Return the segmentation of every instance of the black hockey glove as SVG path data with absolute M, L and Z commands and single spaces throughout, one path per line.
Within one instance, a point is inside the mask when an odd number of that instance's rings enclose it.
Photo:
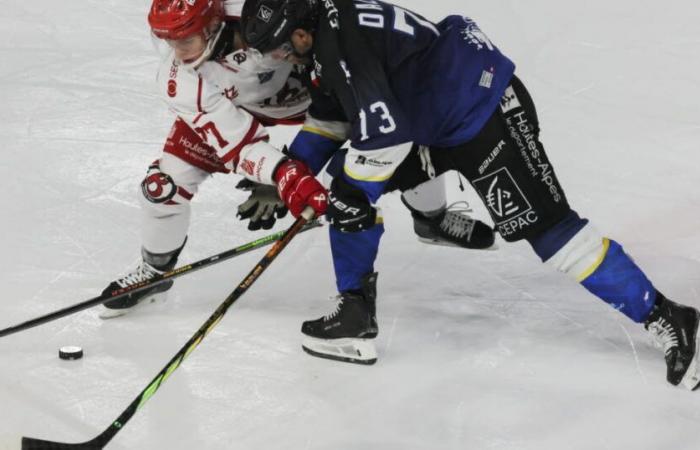
M 286 216 L 288 211 L 284 204 L 279 197 L 275 186 L 269 185 L 259 184 L 243 178 L 235 187 L 251 193 L 248 200 L 238 206 L 237 217 L 242 220 L 250 219 L 248 225 L 248 229 L 252 231 L 263 229 L 267 230 L 272 228 L 278 218 L 280 219 Z
M 362 190 L 348 183 L 341 174 L 333 179 L 329 196 L 329 202 L 326 214 L 331 225 L 338 230 L 345 232 L 359 232 L 370 228 L 376 224 L 377 209 L 370 204 L 366 195 Z

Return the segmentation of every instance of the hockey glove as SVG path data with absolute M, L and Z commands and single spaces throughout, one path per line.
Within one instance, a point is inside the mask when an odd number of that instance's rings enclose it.
M 303 162 L 290 159 L 281 163 L 275 171 L 274 179 L 277 184 L 278 193 L 294 217 L 298 217 L 307 205 L 313 208 L 317 216 L 324 214 L 327 207 L 327 191 L 314 176 L 310 170 Z
M 377 220 L 377 209 L 370 204 L 367 195 L 360 189 L 347 182 L 342 174 L 333 179 L 329 196 L 329 205 L 327 215 L 330 222 L 331 226 L 341 231 L 350 233 L 363 231 L 370 228 L 376 224 Z
M 288 211 L 284 204 L 279 197 L 275 186 L 260 184 L 254 182 L 247 179 L 242 179 L 236 186 L 237 189 L 250 192 L 249 198 L 243 203 L 238 206 L 237 217 L 241 220 L 250 219 L 248 223 L 248 229 L 252 231 L 263 229 L 267 230 L 272 228 L 277 219 L 285 217 Z

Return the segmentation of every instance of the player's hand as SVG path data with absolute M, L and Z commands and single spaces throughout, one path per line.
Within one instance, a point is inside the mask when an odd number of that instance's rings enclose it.
M 248 225 L 248 229 L 252 231 L 263 229 L 267 230 L 272 228 L 278 218 L 280 219 L 286 216 L 288 210 L 279 197 L 275 186 L 269 185 L 259 184 L 243 178 L 236 186 L 235 188 L 250 192 L 249 198 L 243 203 L 238 206 L 237 217 L 242 220 L 250 219 Z
M 326 189 L 321 185 L 307 166 L 300 161 L 290 159 L 282 162 L 276 170 L 273 178 L 277 184 L 278 191 L 281 198 L 294 216 L 298 217 L 306 206 L 310 206 L 315 212 L 318 217 L 326 212 L 328 197 Z

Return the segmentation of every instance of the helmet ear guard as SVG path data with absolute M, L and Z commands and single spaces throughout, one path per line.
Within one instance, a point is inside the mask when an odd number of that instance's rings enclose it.
M 291 35 L 295 29 L 305 29 L 310 31 L 314 29 L 318 18 L 318 0 L 246 0 L 242 11 L 241 24 L 244 40 L 248 46 L 264 53 L 276 49 L 290 40 Z

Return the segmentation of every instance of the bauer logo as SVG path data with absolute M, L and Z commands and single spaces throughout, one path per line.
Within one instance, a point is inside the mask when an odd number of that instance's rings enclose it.
M 514 90 L 512 86 L 508 86 L 505 91 L 501 99 L 501 109 L 503 113 L 505 113 L 515 109 L 521 107 L 521 105 Z
M 507 168 L 500 168 L 500 169 L 474 181 L 474 186 L 484 201 L 497 225 L 511 221 L 532 211 L 531 205 L 513 178 Z
M 273 14 L 273 10 L 266 6 L 262 5 L 259 10 L 257 14 L 258 18 L 268 24 Z

